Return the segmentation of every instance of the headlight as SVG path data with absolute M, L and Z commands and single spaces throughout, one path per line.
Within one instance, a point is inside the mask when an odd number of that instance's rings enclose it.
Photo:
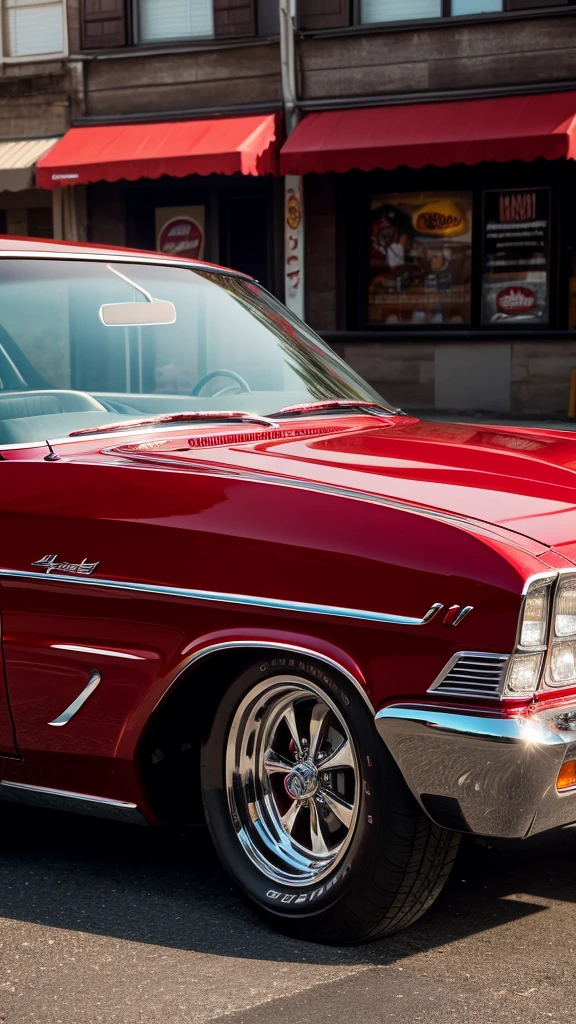
M 567 576 L 559 580 L 556 596 L 554 614 L 554 634 L 558 637 L 576 636 L 576 578 Z
M 520 646 L 525 647 L 542 646 L 546 644 L 548 624 L 548 616 L 550 583 L 544 585 L 532 584 L 525 598 L 520 635 Z
M 509 661 L 504 686 L 504 696 L 529 696 L 538 689 L 548 638 L 551 587 L 557 578 L 555 574 L 532 579 L 526 586 L 517 637 L 517 646 Z
M 546 685 L 551 688 L 576 684 L 576 574 L 560 574 L 556 590 L 552 618 L 551 644 L 546 673 Z
M 543 653 L 526 654 L 522 653 L 515 653 L 510 660 L 506 678 L 505 691 L 508 695 L 523 696 L 534 693 L 538 685 L 543 658 Z
M 550 677 L 549 682 L 558 685 L 568 682 L 576 678 L 576 642 L 570 642 L 554 643 L 552 648 L 550 660 Z

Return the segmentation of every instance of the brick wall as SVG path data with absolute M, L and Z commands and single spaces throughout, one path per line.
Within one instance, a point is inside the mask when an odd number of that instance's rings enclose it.
M 576 368 L 576 341 L 561 341 L 517 342 L 512 347 L 511 394 L 511 413 L 537 413 L 555 416 L 565 416 L 568 404 L 570 380 L 570 371 Z

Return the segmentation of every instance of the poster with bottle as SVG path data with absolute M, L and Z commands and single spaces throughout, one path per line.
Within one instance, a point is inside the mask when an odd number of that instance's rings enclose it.
M 159 252 L 183 257 L 202 260 L 204 256 L 205 234 L 205 206 L 190 206 L 188 207 L 168 207 L 156 208 L 156 248 Z
M 490 190 L 483 192 L 483 264 L 482 287 L 482 323 L 517 323 L 523 321 L 547 324 L 549 317 L 549 244 L 550 222 L 550 190 L 547 186 L 527 189 Z
M 449 323 L 470 323 L 471 299 L 472 194 L 468 192 L 417 192 L 373 196 L 371 200 L 368 299 L 368 319 L 371 324 L 399 325 L 408 324 L 413 326 Z

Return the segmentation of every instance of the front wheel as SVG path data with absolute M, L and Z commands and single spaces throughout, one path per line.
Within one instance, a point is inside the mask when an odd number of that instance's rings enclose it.
M 272 663 L 263 659 L 243 672 L 227 691 L 216 712 L 202 751 L 202 788 L 207 821 L 222 863 L 257 913 L 275 929 L 309 940 L 336 943 L 364 942 L 399 930 L 416 920 L 430 906 L 444 884 L 458 848 L 459 836 L 433 825 L 417 805 L 377 733 L 368 707 L 356 689 L 321 663 L 302 657 L 278 657 Z

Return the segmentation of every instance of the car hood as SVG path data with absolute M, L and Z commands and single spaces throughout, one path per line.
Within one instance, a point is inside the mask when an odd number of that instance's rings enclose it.
M 185 437 L 157 438 L 115 446 L 113 453 L 199 468 L 198 464 L 236 473 L 271 476 L 375 495 L 494 524 L 555 548 L 576 545 L 576 438 L 563 431 L 421 421 L 407 417 L 391 417 L 383 421 L 361 417 L 331 417 L 329 423 L 317 416 L 297 424 L 283 424 L 276 432 L 238 426 L 234 432 L 190 430 Z

